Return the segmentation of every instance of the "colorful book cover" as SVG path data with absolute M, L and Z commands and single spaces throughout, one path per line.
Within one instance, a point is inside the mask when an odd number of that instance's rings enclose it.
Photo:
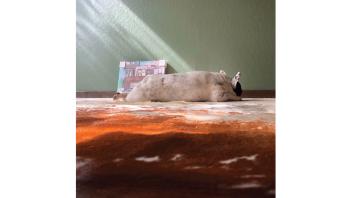
M 118 82 L 117 92 L 122 93 L 126 93 L 130 92 L 133 88 L 135 86 L 146 76 L 148 75 L 152 75 L 165 74 L 165 72 L 167 64 L 165 60 L 155 60 L 153 61 L 121 61 L 119 67 Z

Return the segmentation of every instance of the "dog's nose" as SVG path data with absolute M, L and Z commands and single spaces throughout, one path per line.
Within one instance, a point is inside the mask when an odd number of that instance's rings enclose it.
M 236 88 L 235 86 L 234 92 L 235 92 L 237 96 L 241 96 L 243 91 L 242 90 L 240 82 L 237 82 L 236 84 Z

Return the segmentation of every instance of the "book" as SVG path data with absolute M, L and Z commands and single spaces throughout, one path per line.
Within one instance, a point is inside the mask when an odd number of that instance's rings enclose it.
M 131 91 L 139 82 L 143 80 L 145 76 L 150 75 L 156 75 L 165 74 L 166 67 L 167 65 L 166 60 L 155 60 L 151 61 L 121 61 L 119 67 L 117 92 L 120 93 L 127 93 Z

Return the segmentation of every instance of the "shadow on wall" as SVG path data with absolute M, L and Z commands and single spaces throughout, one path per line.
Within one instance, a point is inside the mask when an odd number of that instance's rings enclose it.
M 177 73 L 177 72 L 174 67 L 169 64 L 167 64 L 166 71 L 165 72 L 166 74 L 170 74 Z

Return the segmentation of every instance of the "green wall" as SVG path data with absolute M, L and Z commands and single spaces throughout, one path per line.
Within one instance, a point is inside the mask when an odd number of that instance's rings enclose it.
M 275 89 L 275 0 L 270 0 L 76 0 L 76 29 L 77 33 L 76 46 L 76 81 L 77 91 L 116 91 L 117 74 L 119 62 L 123 60 L 139 60 L 166 59 L 170 66 L 168 72 L 181 72 L 194 70 L 218 71 L 223 68 L 231 76 L 238 71 L 242 72 L 242 85 L 244 89 L 259 90 Z

